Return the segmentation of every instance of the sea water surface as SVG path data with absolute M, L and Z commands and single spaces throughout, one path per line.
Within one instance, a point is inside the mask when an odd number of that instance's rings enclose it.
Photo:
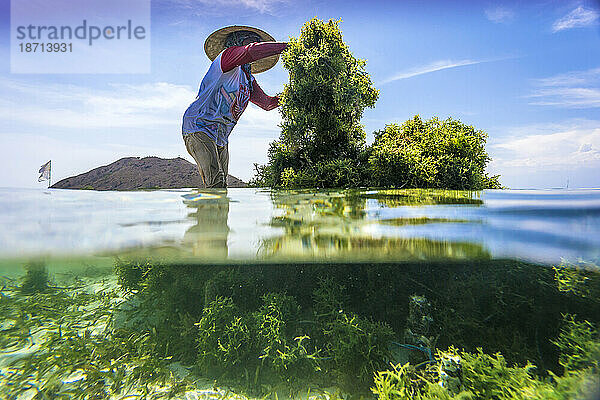
M 487 190 L 478 192 L 435 190 L 270 191 L 245 188 L 199 192 L 191 189 L 122 192 L 45 189 L 21 189 L 1 188 L 0 193 L 0 258 L 77 255 L 90 256 L 129 252 L 138 252 L 194 262 L 223 260 L 232 261 L 265 260 L 290 258 L 294 260 L 349 259 L 425 260 L 438 258 L 515 258 L 544 263 L 557 263 L 562 261 L 599 263 L 600 255 L 600 190 Z
M 489 190 L 481 191 L 356 189 L 283 191 L 247 188 L 222 190 L 183 189 L 121 192 L 77 190 L 0 188 L 0 399 L 18 399 L 285 399 L 327 400 L 376 397 L 371 392 L 374 373 L 395 365 L 436 366 L 438 383 L 446 388 L 444 364 L 435 354 L 452 346 L 471 352 L 502 353 L 510 365 L 535 364 L 541 376 L 562 373 L 555 343 L 567 314 L 600 325 L 600 190 Z M 298 311 L 284 318 L 286 310 Z M 330 303 L 334 311 L 323 313 Z

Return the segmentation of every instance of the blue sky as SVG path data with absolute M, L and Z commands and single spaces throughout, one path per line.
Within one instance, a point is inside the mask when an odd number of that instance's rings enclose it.
M 488 151 L 493 158 L 489 172 L 502 175 L 501 183 L 513 188 L 580 187 L 600 187 L 600 4 L 596 1 L 394 1 L 182 0 L 153 0 L 151 11 L 151 74 L 10 74 L 10 9 L 8 0 L 0 0 L 0 186 L 37 187 L 37 168 L 49 159 L 53 160 L 53 181 L 108 163 L 124 156 L 192 157 L 187 154 L 180 134 L 181 116 L 193 98 L 210 62 L 202 51 L 205 38 L 213 31 L 225 25 L 250 25 L 262 28 L 281 41 L 299 35 L 302 24 L 312 17 L 343 19 L 340 25 L 346 42 L 356 57 L 367 59 L 367 69 L 381 94 L 375 108 L 366 110 L 362 119 L 370 142 L 374 130 L 382 129 L 387 123 L 400 123 L 418 113 L 423 117 L 457 118 L 488 133 Z M 279 111 L 266 112 L 250 104 L 230 137 L 230 173 L 243 179 L 251 178 L 253 162 L 265 163 L 268 144 L 278 136 Z M 256 78 L 268 95 L 280 92 L 288 76 L 280 64 Z

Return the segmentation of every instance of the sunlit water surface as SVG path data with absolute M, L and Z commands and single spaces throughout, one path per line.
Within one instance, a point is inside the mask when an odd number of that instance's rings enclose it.
M 476 192 L 429 190 L 279 191 L 240 189 L 208 192 L 191 200 L 183 197 L 197 192 L 185 189 L 129 192 L 17 189 L 0 189 L 0 258 L 35 256 L 102 255 L 117 252 L 135 252 L 194 262 L 266 260 L 288 258 L 292 260 L 347 259 L 423 260 L 445 258 L 516 258 L 545 263 L 557 263 L 562 259 L 597 263 L 600 256 L 600 190 L 512 190 Z

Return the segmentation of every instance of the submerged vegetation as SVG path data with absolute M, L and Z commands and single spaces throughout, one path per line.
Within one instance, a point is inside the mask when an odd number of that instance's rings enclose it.
M 374 106 L 379 94 L 365 68 L 366 62 L 354 57 L 343 40 L 338 21 L 331 20 L 327 22 L 314 18 L 304 25 L 298 38 L 290 38 L 287 49 L 282 53 L 284 67 L 289 71 L 289 83 L 285 85 L 281 99 L 282 129 L 279 139 L 271 143 L 268 154 L 269 164 L 256 167 L 256 174 L 251 185 L 284 188 L 329 188 L 377 186 L 384 187 L 464 189 L 475 190 L 500 187 L 498 176 L 488 177 L 484 172 L 490 159 L 485 150 L 486 133 L 451 118 L 441 122 L 438 118 L 423 121 L 418 115 L 401 125 L 388 124 L 383 131 L 375 132 L 375 141 L 372 146 L 366 146 L 366 136 L 360 120 L 365 108 Z
M 25 269 L 26 273 L 19 288 L 22 292 L 30 294 L 34 293 L 45 292 L 50 289 L 49 275 L 45 264 L 41 261 L 31 261 L 25 265 Z
M 600 296 L 600 274 L 597 267 L 577 268 L 565 264 L 553 268 L 515 261 L 495 260 L 453 262 L 349 264 L 170 265 L 149 261 L 116 260 L 116 278 L 99 281 L 97 277 L 54 286 L 52 290 L 24 291 L 19 280 L 6 281 L 0 295 L 0 398 L 101 398 L 110 397 L 167 398 L 192 389 L 202 382 L 227 387 L 239 393 L 277 399 L 276 392 L 294 397 L 310 391 L 320 398 L 337 397 L 318 388 L 337 387 L 347 394 L 384 399 L 583 399 L 598 389 L 600 368 Z M 32 272 L 45 269 L 27 267 L 24 282 Z
M 489 261 L 370 264 L 197 266 L 122 263 L 117 268 L 122 288 L 135 291 L 133 296 L 152 305 L 154 314 L 168 315 L 168 326 L 159 321 L 147 329 L 158 332 L 162 346 L 160 352 L 195 365 L 202 374 L 251 394 L 263 394 L 284 386 L 293 394 L 302 386 L 337 386 L 350 393 L 366 393 L 373 387 L 382 398 L 403 398 L 391 396 L 394 389 L 433 398 L 441 393 L 448 398 L 476 393 L 478 384 L 483 387 L 509 384 L 498 379 L 515 379 L 514 386 L 521 383 L 569 398 L 568 393 L 581 383 L 592 386 L 595 366 L 588 363 L 598 350 L 597 325 L 600 313 L 600 298 L 595 295 L 600 283 L 597 269 L 580 270 L 564 265 L 554 269 L 519 261 Z M 562 270 L 579 274 L 578 282 L 585 281 L 587 296 L 565 290 Z M 447 365 L 443 376 L 440 371 L 447 359 L 461 360 L 461 368 L 472 368 L 473 377 L 462 369 L 453 381 Z M 452 382 L 456 390 L 439 385 L 440 375 Z M 143 274 L 128 273 L 135 265 L 145 265 Z M 577 364 L 583 350 L 589 359 Z M 190 357 L 189 348 L 195 348 L 195 357 Z M 383 387 L 395 388 L 386 395 Z M 404 389 L 397 389 L 401 381 Z
M 102 284 L 97 291 L 93 284 L 76 281 L 72 286 L 41 291 L 24 291 L 10 282 L 5 284 L 0 294 L 0 397 L 4 399 L 97 399 L 115 396 L 135 395 L 142 398 L 151 391 L 168 386 L 167 392 L 175 393 L 185 387 L 184 380 L 176 379 L 168 367 L 169 359 L 156 352 L 157 344 L 156 336 L 151 332 L 136 332 L 118 328 L 112 323 L 112 319 L 122 299 L 116 289 Z M 28 267 L 25 282 L 29 279 L 32 269 Z
M 379 400 L 490 399 L 592 399 L 600 393 L 599 358 L 598 350 L 600 343 L 597 330 L 586 321 L 577 323 L 572 316 L 565 316 L 564 325 L 557 342 L 561 352 L 560 359 L 565 372 L 560 376 L 550 371 L 548 376 L 541 376 L 537 373 L 536 366 L 528 362 L 522 366 L 509 364 L 500 352 L 492 355 L 483 352 L 480 348 L 474 353 L 467 352 L 451 347 L 444 351 L 437 350 L 436 361 L 421 368 L 408 364 L 392 365 L 390 369 L 377 372 L 374 379 L 374 385 L 371 389 Z

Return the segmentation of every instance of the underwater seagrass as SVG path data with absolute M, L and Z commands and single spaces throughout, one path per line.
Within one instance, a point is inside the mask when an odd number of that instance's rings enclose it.
M 122 329 L 115 326 L 112 319 L 123 300 L 114 288 L 101 281 L 86 282 L 76 279 L 74 284 L 34 292 L 26 291 L 12 282 L 5 283 L 0 291 L 0 399 L 79 399 L 122 398 L 133 396 L 144 398 L 158 387 L 168 387 L 165 393 L 173 395 L 183 391 L 189 382 L 175 378 L 168 366 L 170 358 L 158 352 L 158 339 L 155 333 Z M 48 272 L 44 269 L 44 279 L 49 280 Z M 31 276 L 28 268 L 25 281 Z
M 378 263 L 218 265 L 182 265 L 118 260 L 115 268 L 121 289 L 115 288 L 116 280 L 75 279 L 74 283 L 57 285 L 50 291 L 22 293 L 18 279 L 6 280 L 0 294 L 0 348 L 2 356 L 0 396 L 38 394 L 38 398 L 60 398 L 74 394 L 76 399 L 133 395 L 151 398 L 159 387 L 165 395 L 178 393 L 193 385 L 192 380 L 174 377 L 171 365 L 181 364 L 198 376 L 235 389 L 239 393 L 270 397 L 276 389 L 296 396 L 309 388 L 338 387 L 351 396 L 366 396 L 371 388 L 380 399 L 488 398 L 493 399 L 528 398 L 580 399 L 597 388 L 600 353 L 600 340 L 597 327 L 600 323 L 600 274 L 597 268 L 550 267 L 508 260 Z M 26 352 L 33 339 L 40 348 Z
M 412 368 L 422 369 L 432 362 L 437 350 L 445 352 L 453 346 L 492 365 L 492 370 L 519 371 L 529 363 L 537 366 L 528 370 L 537 381 L 552 374 L 564 376 L 563 356 L 574 343 L 588 343 L 586 353 L 593 354 L 597 336 L 579 334 L 580 341 L 570 340 L 561 349 L 559 336 L 564 326 L 563 315 L 577 313 L 577 320 L 598 325 L 600 321 L 599 274 L 595 269 L 569 271 L 579 290 L 565 290 L 565 274 L 546 266 L 507 260 L 485 260 L 350 264 L 160 265 L 149 263 L 125 263 L 117 268 L 123 287 L 139 287 L 134 296 L 141 299 L 139 313 L 148 308 L 154 314 L 167 316 L 152 327 L 145 328 L 158 335 L 158 353 L 196 364 L 205 375 L 249 393 L 264 394 L 267 387 L 289 387 L 292 392 L 305 385 L 324 387 L 334 384 L 350 393 L 366 393 L 373 384 L 374 374 L 407 357 L 397 350 L 399 345 L 407 349 Z M 147 264 L 148 268 L 142 275 L 122 270 L 135 269 Z M 503 365 L 488 358 L 497 353 L 502 354 Z M 191 348 L 195 348 L 196 356 L 190 360 Z
M 485 354 L 480 347 L 474 353 L 461 351 L 452 346 L 444 351 L 438 350 L 434 362 L 419 366 L 408 364 L 392 364 L 392 368 L 377 372 L 371 390 L 376 395 L 378 400 L 491 399 L 503 400 L 522 399 L 582 399 L 593 400 L 600 394 L 600 336 L 596 327 L 586 321 L 578 321 L 571 315 L 565 315 L 561 331 L 555 343 L 560 351 L 560 362 L 564 369 L 562 373 L 557 374 L 550 372 L 547 377 L 537 375 L 537 367 L 529 362 L 522 366 L 509 364 L 502 354 Z

